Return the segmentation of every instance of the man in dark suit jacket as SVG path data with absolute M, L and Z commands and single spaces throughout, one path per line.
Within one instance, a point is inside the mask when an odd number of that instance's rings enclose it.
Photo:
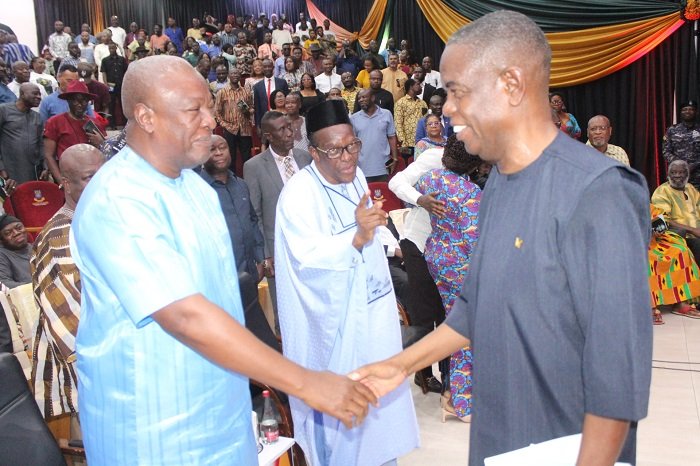
M 411 77 L 415 80 L 421 83 L 422 87 L 422 94 L 420 97 L 424 100 L 426 104 L 430 105 L 430 100 L 432 96 L 433 96 L 437 89 L 433 86 L 425 81 L 425 71 L 420 67 L 416 67 Z
M 280 78 L 273 77 L 274 69 L 274 62 L 266 58 L 263 62 L 263 70 L 264 78 L 253 86 L 254 112 L 255 123 L 257 128 L 261 129 L 261 121 L 263 116 L 269 109 L 269 102 L 268 98 L 272 91 L 279 89 L 283 90 L 285 95 L 289 93 L 289 89 L 285 80 Z M 268 92 L 268 85 L 269 87 L 269 95 Z
M 393 117 L 394 105 L 394 99 L 392 93 L 381 87 L 383 80 L 383 74 L 378 70 L 373 70 L 370 74 L 370 88 L 374 97 L 376 105 L 389 111 Z M 355 107 L 354 105 L 353 113 L 354 113 L 360 110 L 359 103 L 356 96 Z
M 289 177 L 311 163 L 311 157 L 308 152 L 293 148 L 294 140 L 291 124 L 282 113 L 274 110 L 268 112 L 261 120 L 262 135 L 270 142 L 267 150 L 245 162 L 243 169 L 244 173 L 244 179 L 248 185 L 250 192 L 250 199 L 258 219 L 259 225 L 264 237 L 265 251 L 264 271 L 267 278 L 275 315 L 275 324 L 276 330 L 279 334 L 274 276 L 274 241 L 276 208 L 278 198 L 285 184 Z

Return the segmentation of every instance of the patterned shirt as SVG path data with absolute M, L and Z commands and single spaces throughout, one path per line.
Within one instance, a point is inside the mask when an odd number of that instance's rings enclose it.
M 64 33 L 60 34 L 54 33 L 49 36 L 48 43 L 52 55 L 56 58 L 65 58 L 68 54 L 68 46 L 73 40 L 69 34 Z
M 625 150 L 619 146 L 614 145 L 609 143 L 606 150 L 603 154 L 615 160 L 616 160 L 625 165 L 630 166 L 629 158 Z M 591 141 L 587 141 L 585 145 L 592 146 L 590 142 Z
M 357 95 L 361 89 L 355 86 L 353 90 L 349 90 L 346 88 L 341 89 L 341 95 L 346 104 L 347 107 L 350 113 L 354 107 Z
M 242 136 L 251 136 L 252 132 L 253 106 L 253 98 L 251 93 L 243 87 L 233 88 L 229 86 L 220 90 L 216 95 L 215 112 L 215 118 L 220 125 L 230 133 Z M 245 102 L 248 106 L 250 112 L 246 115 L 239 106 L 240 101 Z
M 33 292 L 39 307 L 39 322 L 34 342 L 32 364 L 32 379 L 36 401 L 43 415 L 47 418 L 67 413 L 77 413 L 78 409 L 75 343 L 80 315 L 81 284 L 79 271 L 72 258 L 69 245 L 69 235 L 73 214 L 72 210 L 64 206 L 49 220 L 35 241 L 30 262 Z
M 428 110 L 427 104 L 422 99 L 412 98 L 407 95 L 398 100 L 394 109 L 394 115 L 396 132 L 398 139 L 404 147 L 413 147 L 415 144 L 415 134 L 418 122 Z
M 252 62 L 257 56 L 257 52 L 255 48 L 249 44 L 243 45 L 237 43 L 234 47 L 233 52 L 237 59 L 237 63 L 236 65 L 238 69 L 242 75 L 251 75 L 251 70 Z

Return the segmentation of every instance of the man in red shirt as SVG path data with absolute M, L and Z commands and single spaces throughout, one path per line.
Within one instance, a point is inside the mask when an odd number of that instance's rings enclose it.
M 58 97 L 68 101 L 69 111 L 52 117 L 46 122 L 44 130 L 44 153 L 46 166 L 55 181 L 60 179 L 60 174 L 58 162 L 64 150 L 73 145 L 83 143 L 87 143 L 97 147 L 104 141 L 105 125 L 101 120 L 87 115 L 86 111 L 90 101 L 96 99 L 95 95 L 89 92 L 85 83 L 76 80 Z

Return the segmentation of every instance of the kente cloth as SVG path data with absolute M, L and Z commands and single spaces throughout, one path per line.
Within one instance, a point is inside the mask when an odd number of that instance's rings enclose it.
M 473 372 L 473 396 L 476 404 L 472 414 L 469 455 L 471 466 L 483 465 L 484 458 L 563 436 L 581 433 L 585 414 L 637 422 L 647 414 L 651 376 L 652 328 L 647 266 L 650 229 L 648 194 L 644 178 L 637 172 L 614 161 L 559 131 L 553 142 L 530 164 L 516 173 L 502 174 L 495 165 L 484 189 L 479 210 L 479 238 L 462 291 L 446 320 L 446 324 L 471 340 L 474 355 Z M 635 430 L 631 429 L 619 461 L 635 464 Z
M 700 271 L 691 251 L 688 247 L 684 238 L 672 231 L 667 231 L 662 233 L 653 233 L 649 244 L 649 283 L 653 306 L 668 305 L 684 302 L 700 295 Z M 662 213 L 661 209 L 652 205 L 652 219 Z
M 81 292 L 80 273 L 72 258 L 69 245 L 69 234 L 73 211 L 64 206 L 48 221 L 34 243 L 30 264 L 33 292 L 39 308 L 39 321 L 33 347 L 31 380 L 33 384 L 35 399 L 43 415 L 47 418 L 68 413 L 78 413 L 78 402 L 75 343 L 80 315 L 80 296 Z
M 426 242 L 425 257 L 429 271 L 440 293 L 446 314 L 449 315 L 453 304 L 461 289 L 465 278 L 469 272 L 470 259 L 478 239 L 478 215 L 481 189 L 465 177 L 443 168 L 428 171 L 419 180 L 415 188 L 423 194 L 437 193 L 436 199 L 443 202 L 446 210 L 443 216 L 430 215 L 432 230 Z M 472 351 L 468 345 L 453 354 L 450 358 L 449 385 L 452 403 L 458 416 L 464 417 L 470 414 L 472 409 Z
M 80 271 L 82 284 L 82 309 L 77 341 L 80 416 L 88 462 L 91 466 L 126 464 L 157 465 L 248 465 L 257 463 L 256 449 L 251 426 L 251 405 L 247 378 L 237 373 L 222 369 L 169 334 L 155 322 L 151 315 L 176 301 L 198 294 L 218 306 L 243 325 L 244 318 L 231 243 L 218 198 L 210 186 L 194 171 L 185 168 L 176 179 L 165 177 L 127 145 L 98 172 L 82 194 L 72 225 L 70 237 L 71 252 Z
M 378 235 L 360 251 L 351 245 L 356 230 L 355 211 L 361 197 L 368 189 L 360 168 L 351 183 L 334 185 L 325 180 L 314 163 L 299 171 L 284 187 L 277 205 L 275 240 L 275 263 L 279 314 L 284 354 L 292 360 L 313 370 L 328 370 L 344 375 L 362 365 L 387 358 L 401 351 L 401 339 L 395 298 L 385 254 Z M 405 381 L 401 386 L 381 399 L 380 408 L 370 407 L 369 414 L 360 427 L 349 430 L 334 418 L 314 411 L 297 398 L 289 397 L 295 431 L 295 438 L 313 464 L 326 466 L 379 465 L 405 454 L 418 446 L 419 441 L 414 408 L 408 385 Z M 318 438 L 326 439 L 322 444 L 316 443 Z

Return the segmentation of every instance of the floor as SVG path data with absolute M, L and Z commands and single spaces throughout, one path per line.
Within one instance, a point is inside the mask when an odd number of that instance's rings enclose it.
M 700 465 L 700 320 L 664 313 L 665 325 L 654 326 L 654 343 L 651 394 L 648 417 L 639 423 L 637 466 L 677 466 Z M 421 435 L 421 447 L 399 460 L 400 466 L 467 464 L 467 457 L 469 438 L 469 425 L 450 417 L 444 425 L 440 419 L 439 394 L 423 395 L 414 384 L 413 393 Z

